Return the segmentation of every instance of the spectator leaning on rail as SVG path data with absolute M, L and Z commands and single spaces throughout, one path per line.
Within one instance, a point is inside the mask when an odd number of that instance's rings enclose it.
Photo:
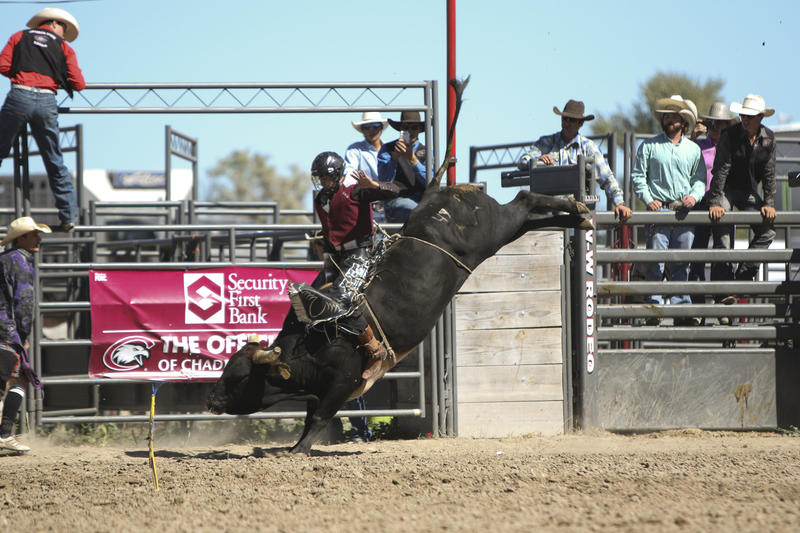
M 603 155 L 592 140 L 580 135 L 579 130 L 585 122 L 595 119 L 594 115 L 584 116 L 585 107 L 582 101 L 569 100 L 565 106 L 563 112 L 554 107 L 553 112 L 561 117 L 561 131 L 550 135 L 540 137 L 533 145 L 530 151 L 523 155 L 518 164 L 519 168 L 523 170 L 529 168 L 533 161 L 537 159 L 546 165 L 577 165 L 577 156 L 581 154 L 594 159 L 596 181 L 606 192 L 608 196 L 614 203 L 614 211 L 622 223 L 628 220 L 632 214 L 631 209 L 624 205 L 624 194 Z
M 345 153 L 345 177 L 349 176 L 355 170 L 363 170 L 371 180 L 378 180 L 378 153 L 382 146 L 381 134 L 388 126 L 387 120 L 382 118 L 380 112 L 364 112 L 360 122 L 351 122 L 352 126 L 363 134 L 364 139 L 350 145 Z M 383 201 L 372 202 L 373 220 L 380 224 L 386 222 Z
M 0 161 L 8 156 L 13 146 L 14 140 L 27 123 L 38 146 L 45 166 L 63 231 L 72 231 L 77 220 L 78 212 L 75 188 L 59 147 L 58 113 L 55 95 L 59 87 L 65 90 L 71 98 L 75 92 L 84 89 L 85 82 L 74 51 L 67 43 L 75 40 L 79 32 L 78 23 L 71 14 L 59 8 L 46 8 L 35 15 L 27 24 L 30 29 L 13 34 L 0 54 L 0 74 L 11 79 L 12 87 L 0 112 Z
M 692 138 L 700 148 L 706 168 L 706 192 L 704 197 L 694 206 L 693 211 L 701 211 L 708 212 L 709 208 L 708 203 L 709 192 L 712 176 L 712 170 L 717 147 L 722 131 L 736 122 L 731 118 L 728 106 L 722 102 L 715 102 L 711 106 L 707 115 L 701 115 L 702 123 L 698 122 L 692 134 Z M 711 225 L 700 225 L 695 227 L 692 249 L 707 249 L 711 235 Z M 705 281 L 705 263 L 697 262 L 690 265 L 688 281 Z M 692 304 L 705 304 L 705 295 L 691 295 Z M 702 325 L 705 320 L 694 316 L 688 324 L 695 326 Z M 696 140 L 698 136 L 706 133 L 706 137 Z M 724 319 L 720 319 L 721 324 Z
M 5 397 L 0 424 L 0 450 L 9 450 L 14 453 L 24 453 L 30 451 L 29 447 L 19 444 L 14 437 L 14 424 L 23 401 L 28 382 L 38 389 L 43 388 L 30 363 L 28 338 L 32 330 L 35 293 L 33 254 L 39 251 L 40 232 L 51 233 L 49 227 L 43 224 L 36 224 L 31 217 L 22 217 L 11 222 L 8 233 L 0 242 L 3 247 L 13 242 L 13 248 L 0 254 L 0 269 L 2 273 L 0 280 L 0 380 L 5 381 Z
M 381 342 L 375 338 L 371 328 L 360 315 L 355 313 L 355 299 L 365 283 L 368 270 L 368 249 L 373 245 L 372 201 L 396 198 L 399 191 L 396 185 L 372 180 L 361 170 L 354 170 L 348 178 L 344 178 L 344 160 L 335 152 L 323 152 L 313 160 L 311 174 L 317 188 L 321 187 L 314 200 L 315 209 L 321 221 L 325 252 L 333 264 L 332 286 L 324 293 L 304 283 L 295 283 L 290 286 L 289 296 L 299 320 L 312 325 L 323 322 L 335 322 L 358 338 L 365 347 L 369 361 L 362 378 L 368 379 L 378 370 L 387 353 Z M 323 273 L 314 284 L 316 288 L 325 277 Z
M 718 144 L 712 172 L 713 176 L 709 193 L 709 218 L 714 222 L 719 222 L 726 212 L 735 207 L 742 211 L 760 211 L 763 219 L 762 223 L 750 225 L 755 235 L 749 245 L 750 249 L 768 249 L 775 236 L 774 223 L 776 216 L 774 201 L 776 190 L 776 146 L 773 132 L 761 124 L 762 118 L 774 115 L 774 109 L 766 107 L 764 99 L 760 96 L 751 94 L 744 99 L 743 104 L 731 103 L 730 110 L 740 115 L 741 123 L 735 124 L 723 131 Z M 754 280 L 760 267 L 760 263 L 739 263 L 735 275 L 731 263 L 712 265 L 712 280 Z M 728 249 L 733 247 L 730 226 L 716 225 L 711 229 L 714 236 L 714 247 Z M 718 303 L 734 303 L 735 297 L 729 296 L 719 299 Z M 757 189 L 759 182 L 762 187 L 763 199 L 758 195 Z
M 687 135 L 695 128 L 696 116 L 678 95 L 658 100 L 655 114 L 661 124 L 664 133 L 645 141 L 639 146 L 631 175 L 636 195 L 646 204 L 648 211 L 662 211 L 691 209 L 704 194 L 706 172 L 700 149 Z M 673 225 L 649 225 L 647 229 L 647 249 L 690 249 L 693 239 L 693 227 Z M 670 281 L 687 281 L 687 263 L 669 263 Z M 662 281 L 664 273 L 664 264 L 648 263 L 646 273 L 646 281 Z M 689 297 L 684 294 L 670 297 L 671 304 L 691 303 Z M 661 304 L 661 295 L 646 297 L 646 303 Z M 656 317 L 646 320 L 648 325 L 658 325 L 661 321 Z M 687 325 L 691 319 L 676 320 L 675 325 Z
M 406 223 L 410 213 L 418 204 L 421 199 L 427 185 L 426 166 L 426 147 L 417 139 L 425 126 L 421 120 L 419 112 L 402 112 L 399 123 L 388 118 L 389 124 L 396 130 L 402 133 L 400 139 L 384 144 L 378 153 L 378 171 L 380 181 L 395 183 L 400 189 L 399 197 L 384 202 L 387 222 Z

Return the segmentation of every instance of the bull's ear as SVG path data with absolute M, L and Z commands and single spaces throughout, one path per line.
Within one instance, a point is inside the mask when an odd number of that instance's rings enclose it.
M 249 338 L 248 343 L 253 343 L 257 344 L 261 341 L 260 340 L 257 334 L 253 333 Z

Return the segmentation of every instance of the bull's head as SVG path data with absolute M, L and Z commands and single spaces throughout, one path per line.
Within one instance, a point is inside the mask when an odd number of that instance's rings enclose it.
M 264 380 L 268 375 L 279 376 L 287 380 L 290 376 L 290 370 L 287 364 L 275 361 L 280 355 L 281 349 L 277 347 L 270 349 L 260 348 L 258 335 L 253 334 L 246 345 L 231 357 L 222 375 L 215 385 L 207 399 L 206 405 L 208 410 L 215 414 L 251 414 L 262 408 L 262 399 L 266 385 Z

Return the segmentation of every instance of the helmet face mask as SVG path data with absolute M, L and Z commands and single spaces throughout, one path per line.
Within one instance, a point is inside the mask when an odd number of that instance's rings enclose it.
M 311 177 L 315 190 L 319 191 L 323 187 L 321 180 L 329 176 L 333 183 L 328 189 L 333 188 L 339 184 L 343 176 L 344 166 L 344 160 L 336 152 L 322 152 L 314 160 L 311 167 Z

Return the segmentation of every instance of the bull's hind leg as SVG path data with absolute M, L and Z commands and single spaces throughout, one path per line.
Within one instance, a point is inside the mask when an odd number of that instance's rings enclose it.
M 539 209 L 551 209 L 577 215 L 586 214 L 591 211 L 583 204 L 571 198 L 558 198 L 551 196 L 534 193 L 523 190 L 518 194 L 517 199 L 524 199 L 528 208 L 528 212 Z

